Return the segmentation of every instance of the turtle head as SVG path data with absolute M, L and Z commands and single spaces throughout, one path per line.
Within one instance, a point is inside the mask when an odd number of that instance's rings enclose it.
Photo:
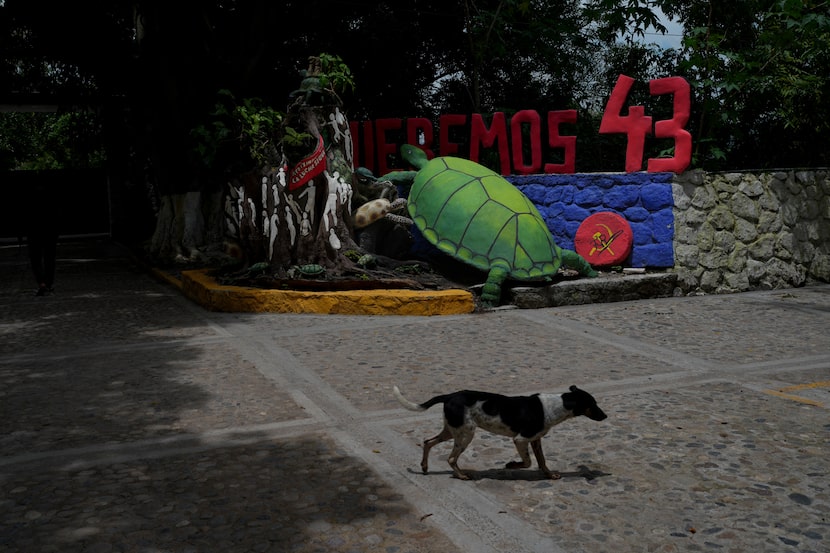
M 402 158 L 418 170 L 424 167 L 428 160 L 426 153 L 422 149 L 410 144 L 406 144 L 401 147 Z
M 362 182 L 366 182 L 370 181 L 372 182 L 377 181 L 377 179 L 370 170 L 364 167 L 358 167 L 354 172 L 357 178 Z

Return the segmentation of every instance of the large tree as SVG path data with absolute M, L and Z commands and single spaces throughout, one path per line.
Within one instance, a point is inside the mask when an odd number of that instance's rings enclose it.
M 211 1 L 97 0 L 52 5 L 48 13 L 30 0 L 5 0 L 0 6 L 0 74 L 7 103 L 34 100 L 33 92 L 59 95 L 64 106 L 93 105 L 104 126 L 110 169 L 124 191 L 147 184 L 159 213 L 157 253 L 184 253 L 222 237 L 221 198 L 229 175 L 202 165 L 192 130 L 209 121 L 219 90 L 230 90 L 236 98 L 260 98 L 264 104 L 285 112 L 310 54 L 337 53 L 353 71 L 356 92 L 341 96 L 348 116 L 355 119 L 519 110 L 578 109 L 579 171 L 616 169 L 618 162 L 614 138 L 596 134 L 604 103 L 620 72 L 638 80 L 631 103 L 650 102 L 646 81 L 675 73 L 691 81 L 695 93 L 690 127 L 695 139 L 698 167 L 828 164 L 828 81 L 830 73 L 830 35 L 825 3 L 814 0 L 754 0 L 736 3 L 666 0 L 414 0 L 410 2 L 363 0 Z M 661 30 L 657 8 L 682 22 L 686 32 L 682 51 L 663 51 L 645 42 L 646 31 Z M 649 108 L 652 115 L 662 118 L 660 105 Z
M 657 0 L 663 10 L 684 24 L 683 51 L 679 70 L 693 85 L 696 98 L 692 131 L 697 138 L 696 165 L 710 168 L 817 166 L 830 164 L 830 153 L 826 147 L 830 133 L 830 27 L 827 2 L 810 0 L 755 0 L 729 3 L 706 0 L 683 2 Z

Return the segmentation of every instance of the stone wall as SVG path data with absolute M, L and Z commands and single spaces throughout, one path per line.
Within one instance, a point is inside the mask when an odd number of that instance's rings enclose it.
M 826 170 L 798 171 L 708 173 L 696 170 L 676 176 L 673 183 L 675 238 L 675 270 L 681 289 L 687 293 L 723 293 L 800 286 L 811 280 L 830 282 L 830 173 Z

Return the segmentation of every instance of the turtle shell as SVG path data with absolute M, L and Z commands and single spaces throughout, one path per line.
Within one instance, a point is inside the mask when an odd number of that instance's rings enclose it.
M 530 279 L 554 274 L 562 264 L 561 254 L 545 222 L 532 202 L 518 189 L 502 177 L 489 169 L 472 161 L 451 157 L 440 157 L 427 162 L 415 177 L 408 199 L 408 210 L 414 222 L 426 239 L 442 251 L 481 270 L 488 270 L 501 265 L 515 279 Z

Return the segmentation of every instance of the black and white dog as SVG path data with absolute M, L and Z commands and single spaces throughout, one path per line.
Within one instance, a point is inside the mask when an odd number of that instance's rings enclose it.
M 428 458 L 431 448 L 440 443 L 453 439 L 455 444 L 447 460 L 457 478 L 466 480 L 470 478 L 457 465 L 459 457 L 473 439 L 476 426 L 495 434 L 511 437 L 521 458 L 506 465 L 507 469 L 527 468 L 532 466 L 527 445 L 531 446 L 540 469 L 548 478 L 559 479 L 560 474 L 547 468 L 541 445 L 541 439 L 554 426 L 570 418 L 583 415 L 595 421 L 601 421 L 608 418 L 590 394 L 574 386 L 564 394 L 536 394 L 529 396 L 506 396 L 492 393 L 473 391 L 461 391 L 434 397 L 423 403 L 417 404 L 404 398 L 398 387 L 394 385 L 393 392 L 397 399 L 405 408 L 415 411 L 423 411 L 439 403 L 443 403 L 444 417 L 444 427 L 441 433 L 424 442 L 421 467 L 425 475 L 428 470 Z

